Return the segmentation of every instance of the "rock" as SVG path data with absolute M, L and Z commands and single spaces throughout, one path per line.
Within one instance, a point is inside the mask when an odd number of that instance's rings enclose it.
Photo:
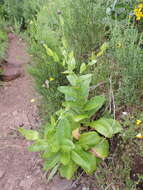
M 1 74 L 0 75 L 0 80 L 5 81 L 3 82 L 7 82 L 15 79 L 24 75 L 22 70 L 20 68 L 12 66 L 13 65 L 6 65 L 8 66 L 3 66 L 3 68 L 4 72 Z

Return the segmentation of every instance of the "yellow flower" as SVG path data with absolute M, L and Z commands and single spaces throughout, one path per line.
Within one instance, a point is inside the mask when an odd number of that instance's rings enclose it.
M 55 79 L 51 77 L 50 76 L 49 81 L 51 81 L 55 80 Z
M 143 139 L 143 135 L 140 133 L 139 132 L 136 136 L 136 138 Z
M 141 120 L 136 120 L 136 125 L 140 125 L 142 122 Z
M 30 102 L 33 103 L 35 102 L 35 99 L 31 99 Z
M 142 9 L 143 8 L 143 4 L 142 3 L 137 6 Z
M 143 14 L 142 10 L 143 8 L 143 4 L 139 4 L 137 9 L 136 7 L 134 10 L 134 15 L 136 16 L 136 20 L 141 20 L 139 19 L 143 18 Z

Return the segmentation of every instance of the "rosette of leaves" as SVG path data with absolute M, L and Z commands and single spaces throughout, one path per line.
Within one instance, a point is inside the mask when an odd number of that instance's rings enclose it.
M 112 137 L 114 134 L 119 133 L 122 129 L 120 125 L 116 120 L 109 118 L 103 117 L 97 120 L 91 120 L 92 116 L 96 114 L 99 109 L 103 106 L 105 102 L 105 98 L 102 96 L 96 96 L 89 99 L 90 81 L 91 83 L 92 76 L 91 74 L 81 75 L 76 75 L 73 71 L 75 67 L 72 59 L 71 65 L 69 65 L 67 73 L 68 73 L 67 78 L 70 84 L 69 86 L 60 86 L 58 90 L 65 95 L 65 100 L 63 103 L 63 108 L 56 113 L 57 117 L 55 119 L 52 115 L 50 123 L 45 124 L 43 136 L 36 131 L 30 130 L 26 130 L 20 127 L 19 132 L 29 140 L 31 140 L 35 142 L 29 147 L 29 151 L 42 153 L 42 157 L 45 161 L 44 166 L 45 171 L 52 170 L 52 175 L 59 171 L 60 175 L 68 179 L 71 179 L 76 171 L 80 167 L 89 175 L 93 173 L 96 169 L 99 161 L 107 157 L 109 153 L 109 146 L 108 139 Z

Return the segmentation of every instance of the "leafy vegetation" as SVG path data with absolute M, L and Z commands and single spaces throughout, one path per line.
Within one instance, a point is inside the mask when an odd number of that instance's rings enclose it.
M 7 34 L 4 29 L 4 21 L 0 16 L 0 63 L 5 56 L 7 46 L 7 42 L 8 38 L 7 40 Z
M 106 158 L 109 153 L 109 144 L 107 138 L 111 138 L 115 134 L 121 131 L 121 127 L 119 123 L 115 120 L 110 118 L 102 117 L 97 120 L 93 120 L 92 117 L 103 105 L 105 102 L 105 98 L 102 96 L 95 96 L 88 100 L 89 95 L 90 85 L 92 74 L 80 75 L 76 75 L 73 71 L 75 68 L 74 56 L 69 58 L 73 58 L 68 61 L 68 69 L 64 72 L 68 73 L 67 78 L 71 86 L 61 86 L 57 89 L 61 92 L 65 94 L 65 102 L 62 103 L 64 107 L 57 112 L 58 117 L 56 120 L 52 115 L 51 122 L 46 124 L 44 129 L 44 133 L 42 137 L 35 131 L 30 130 L 30 131 L 20 128 L 19 131 L 29 140 L 34 140 L 34 144 L 29 147 L 29 150 L 34 152 L 41 151 L 45 152 L 41 155 L 45 160 L 44 169 L 49 170 L 54 168 L 59 169 L 61 176 L 71 179 L 73 175 L 79 166 L 88 174 L 92 174 L 96 169 L 98 162 L 102 159 Z M 82 64 L 81 66 L 81 74 L 82 72 Z
M 143 71 L 143 38 L 142 34 L 143 28 L 143 2 L 139 0 L 84 0 L 68 1 L 54 0 L 30 1 L 5 0 L 1 2 L 0 15 L 5 18 L 8 25 L 13 25 L 13 30 L 23 36 L 28 42 L 28 50 L 31 56 L 32 62 L 28 70 L 35 79 L 35 87 L 43 98 L 41 105 L 46 120 L 41 133 L 34 131 L 27 131 L 21 128 L 19 131 L 29 140 L 35 141 L 28 149 L 34 152 L 40 151 L 42 157 L 45 161 L 44 170 L 52 170 L 51 175 L 59 171 L 61 175 L 69 179 L 80 171 L 79 166 L 88 174 L 95 174 L 97 189 L 133 189 L 141 187 L 143 173 L 134 170 L 134 165 L 137 159 L 143 157 L 142 152 L 142 140 L 143 136 L 142 125 L 143 120 L 142 113 L 143 103 L 142 105 Z M 2 30 L 3 42 L 6 42 L 5 34 Z M 118 119 L 123 127 L 122 132 L 120 124 L 114 118 Z M 0 48 L 6 47 L 3 44 Z M 0 50 L 1 55 L 4 51 Z M 138 176 L 134 179 L 133 175 Z M 116 146 L 112 146 L 115 142 Z

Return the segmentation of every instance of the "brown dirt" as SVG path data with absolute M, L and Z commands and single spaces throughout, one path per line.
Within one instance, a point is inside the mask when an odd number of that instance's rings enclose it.
M 41 169 L 42 165 L 38 155 L 27 151 L 27 146 L 30 144 L 18 134 L 17 130 L 20 126 L 24 127 L 28 129 L 33 128 L 37 128 L 39 125 L 38 108 L 38 97 L 32 87 L 32 81 L 30 77 L 25 73 L 24 75 L 12 81 L 5 83 L 3 87 L 0 90 L 0 190 L 71 190 L 71 182 L 61 179 L 57 175 L 54 179 L 50 184 L 46 184 L 46 180 L 43 173 Z M 19 38 L 13 35 L 14 34 L 9 34 L 9 48 L 7 54 L 7 62 L 23 71 L 25 70 L 25 66 L 30 60 L 29 56 L 26 52 L 26 46 L 24 42 Z M 31 103 L 31 99 L 35 99 L 35 102 Z

